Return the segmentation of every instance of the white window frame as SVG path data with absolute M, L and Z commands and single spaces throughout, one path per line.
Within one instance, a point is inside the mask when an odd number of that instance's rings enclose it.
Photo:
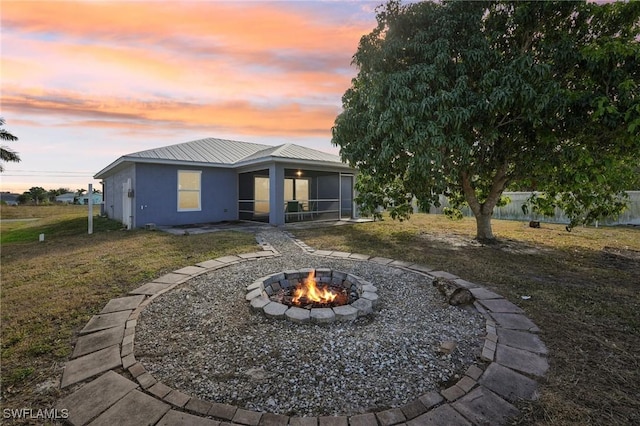
M 201 195 L 202 191 L 202 171 L 198 170 L 177 170 L 177 212 L 184 212 L 201 211 L 202 209 Z M 189 173 L 198 175 L 198 181 L 199 185 L 198 189 L 180 189 L 180 173 Z M 181 193 L 188 193 L 192 193 L 196 192 L 198 195 L 198 208 L 180 208 L 180 197 Z

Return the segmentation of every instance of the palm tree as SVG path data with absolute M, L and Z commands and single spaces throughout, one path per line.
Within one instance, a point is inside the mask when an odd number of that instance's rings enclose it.
M 20 158 L 16 152 L 7 147 L 3 145 L 4 146 L 0 146 L 0 160 L 4 161 L 19 162 Z M 5 141 L 16 141 L 19 139 L 4 129 L 0 128 L 0 140 Z M 5 122 L 4 118 L 0 117 L 0 126 L 4 126 Z M 0 163 L 0 171 L 1 173 L 4 169 Z

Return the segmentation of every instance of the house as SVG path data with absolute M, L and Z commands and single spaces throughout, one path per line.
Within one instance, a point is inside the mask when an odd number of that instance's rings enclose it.
M 75 198 L 77 198 L 77 203 L 81 205 L 88 205 L 89 203 L 89 195 L 87 194 L 82 194 L 84 195 L 79 195 Z M 91 196 L 93 205 L 98 205 L 102 203 L 102 201 L 103 197 L 101 193 L 95 193 L 95 191 Z
M 69 192 L 62 194 L 55 197 L 55 201 L 59 203 L 68 204 L 74 204 L 77 200 L 77 194 L 73 192 Z
M 18 198 L 21 194 L 15 194 L 8 192 L 0 192 L 0 202 L 7 205 L 17 206 L 18 204 Z
M 211 138 L 188 142 L 124 155 L 93 176 L 103 182 L 103 211 L 109 218 L 120 220 L 129 228 L 143 227 L 148 224 L 162 225 L 181 225 L 240 220 L 259 221 L 279 225 L 292 221 L 353 218 L 357 214 L 354 202 L 354 182 L 357 171 L 341 161 L 340 157 L 293 144 L 274 146 Z

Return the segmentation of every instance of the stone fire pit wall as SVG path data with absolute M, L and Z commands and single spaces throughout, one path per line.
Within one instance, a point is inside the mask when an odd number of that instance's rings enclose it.
M 277 273 L 260 278 L 247 287 L 246 301 L 250 301 L 251 309 L 262 312 L 266 317 L 277 319 L 285 319 L 295 323 L 309 323 L 324 324 L 339 321 L 352 321 L 359 317 L 371 314 L 378 301 L 377 288 L 371 283 L 355 275 L 326 268 L 315 268 L 315 279 L 318 284 L 329 284 L 342 287 L 355 292 L 358 298 L 350 304 L 329 308 L 317 308 L 307 309 L 288 306 L 270 299 L 272 295 L 282 289 L 287 289 L 295 287 L 309 276 L 313 269 L 309 268 L 304 268 L 299 270 L 291 270 Z

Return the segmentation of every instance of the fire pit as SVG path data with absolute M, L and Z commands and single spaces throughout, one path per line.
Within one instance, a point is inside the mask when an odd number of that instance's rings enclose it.
M 263 312 L 268 318 L 285 319 L 297 323 L 331 323 L 335 321 L 352 321 L 361 316 L 371 314 L 378 300 L 377 289 L 374 285 L 352 274 L 325 268 L 286 271 L 273 274 L 259 279 L 247 287 L 246 299 L 254 310 Z

